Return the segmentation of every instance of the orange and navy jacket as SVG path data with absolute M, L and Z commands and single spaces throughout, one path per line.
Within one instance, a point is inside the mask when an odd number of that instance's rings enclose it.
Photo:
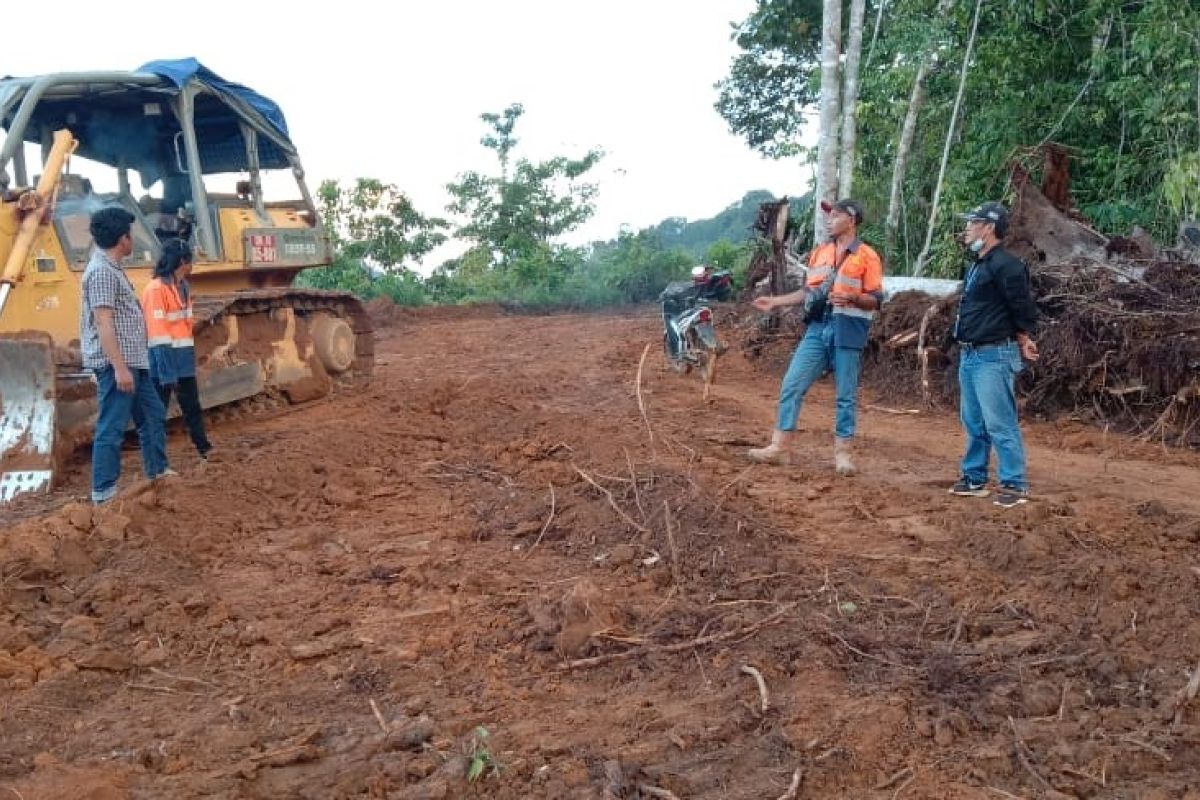
M 193 307 L 187 285 L 155 278 L 144 289 L 142 295 L 142 307 L 146 322 L 151 372 L 155 381 L 163 385 L 175 384 L 179 377 L 195 377 L 193 325 Z
M 857 238 L 850 245 L 833 281 L 830 291 L 854 295 L 871 294 L 882 304 L 883 294 L 883 268 L 881 259 L 873 249 Z M 862 349 L 866 345 L 869 331 L 875 312 L 849 306 L 834 306 L 830 302 L 828 322 L 833 325 L 835 346 Z M 836 244 L 830 241 L 816 247 L 810 254 L 806 282 L 807 288 L 814 289 L 824 283 L 834 269 L 837 252 Z

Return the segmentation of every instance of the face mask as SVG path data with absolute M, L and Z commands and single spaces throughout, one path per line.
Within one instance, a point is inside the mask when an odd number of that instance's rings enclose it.
M 983 249 L 984 245 L 984 241 L 981 239 L 976 239 L 968 245 L 969 250 L 973 253 L 977 254 Z

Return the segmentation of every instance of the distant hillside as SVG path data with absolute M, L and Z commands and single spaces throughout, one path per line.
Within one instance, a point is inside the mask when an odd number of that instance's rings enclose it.
M 760 204 L 777 199 L 772 193 L 764 190 L 754 190 L 746 193 L 739 201 L 732 204 L 711 218 L 691 221 L 681 217 L 671 217 L 650 228 L 646 232 L 656 237 L 664 250 L 680 249 L 697 259 L 702 259 L 712 244 L 722 240 L 738 243 L 744 242 L 751 237 L 751 227 L 755 220 Z

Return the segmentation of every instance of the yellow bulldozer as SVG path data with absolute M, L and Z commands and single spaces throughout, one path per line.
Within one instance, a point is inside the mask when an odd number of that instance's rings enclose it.
M 363 306 L 353 295 L 292 287 L 298 271 L 331 263 L 333 255 L 280 108 L 262 94 L 219 77 L 193 59 L 152 62 L 130 72 L 79 72 L 0 80 L 0 408 L 0 505 L 21 494 L 50 490 L 59 461 L 91 437 L 96 410 L 95 378 L 82 368 L 78 347 L 81 277 L 91 254 L 90 215 L 104 206 L 119 206 L 134 214 L 134 252 L 124 266 L 138 292 L 150 279 L 164 241 L 181 237 L 193 246 L 197 375 L 203 407 L 210 408 L 267 393 L 296 404 L 324 396 L 338 380 L 368 375 L 373 367 L 373 333 Z M 116 177 L 110 192 L 97 192 L 92 177 L 70 171 L 73 160 Z M 267 199 L 263 186 L 277 187 L 291 199 Z M 41 161 L 32 181 L 30 165 Z

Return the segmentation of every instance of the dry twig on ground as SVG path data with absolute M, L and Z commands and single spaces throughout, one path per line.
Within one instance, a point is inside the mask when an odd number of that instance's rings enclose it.
M 566 670 L 592 667 L 619 660 L 657 653 L 674 653 L 710 644 L 748 637 L 756 633 L 763 628 L 778 622 L 788 613 L 794 609 L 796 604 L 790 603 L 752 624 L 726 632 L 699 637 L 689 641 L 666 645 L 648 645 L 620 652 L 570 661 L 561 668 Z
M 755 680 L 760 696 L 761 703 L 760 708 L 762 714 L 766 714 L 770 707 L 769 697 L 767 688 L 764 677 L 760 670 L 750 665 L 743 665 L 739 668 L 741 673 L 749 675 Z

